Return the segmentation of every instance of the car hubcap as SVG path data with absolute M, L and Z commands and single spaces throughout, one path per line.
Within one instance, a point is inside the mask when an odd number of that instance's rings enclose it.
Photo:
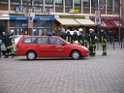
M 31 53 L 28 53 L 28 58 L 30 59 L 34 59 L 35 58 L 35 54 L 33 52 L 29 52 Z
M 78 59 L 80 56 L 78 52 L 74 52 L 72 55 L 73 59 Z

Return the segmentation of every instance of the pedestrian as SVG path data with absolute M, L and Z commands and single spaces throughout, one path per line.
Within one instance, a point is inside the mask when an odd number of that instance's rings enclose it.
M 86 34 L 81 27 L 78 31 L 79 31 L 79 33 L 78 40 L 80 44 L 86 47 L 87 47 L 87 38 Z
M 108 38 L 111 45 L 113 41 L 113 37 L 111 29 L 108 33 Z
M 61 31 L 60 37 L 64 39 L 65 41 L 66 39 L 66 32 L 65 31 Z
M 89 29 L 89 34 L 88 38 L 89 46 L 90 56 L 95 56 L 96 52 L 96 39 L 97 37 L 95 31 L 94 33 L 94 29 Z
M 39 34 L 38 30 L 34 29 L 33 30 L 33 34 L 34 36 L 38 36 Z
M 107 36 L 106 32 L 102 29 L 101 28 L 100 36 L 100 40 L 103 52 L 102 54 L 103 56 L 107 55 Z
M 76 42 L 74 41 L 78 42 L 79 40 L 78 39 L 78 35 L 76 31 L 75 30 L 72 36 L 72 43 Z
M 70 34 L 70 30 L 67 30 L 66 35 L 66 41 L 67 41 L 71 43 L 72 39 L 72 35 Z
M 47 29 L 43 29 L 43 31 L 42 35 L 43 35 L 47 36 L 48 34 L 48 30 Z
M 8 33 L 8 35 L 6 32 L 2 32 L 2 40 L 5 45 L 6 49 L 6 53 L 4 58 L 8 58 L 10 56 L 14 57 L 14 52 L 12 42 L 10 37 L 12 36 Z

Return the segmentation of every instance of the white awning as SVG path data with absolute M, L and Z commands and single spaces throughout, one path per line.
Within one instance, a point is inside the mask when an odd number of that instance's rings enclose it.
M 11 18 L 7 17 L 1 17 L 0 15 L 0 20 L 9 20 Z
M 0 12 L 0 20 L 9 20 L 10 19 L 9 14 L 1 14 Z
M 60 19 L 60 18 L 56 20 L 63 25 L 78 25 L 76 26 L 81 25 L 77 22 L 75 21 L 77 20 L 71 19 L 66 19 L 62 18 Z
M 96 23 L 94 22 L 90 19 L 74 19 L 82 25 L 87 26 L 96 26 Z

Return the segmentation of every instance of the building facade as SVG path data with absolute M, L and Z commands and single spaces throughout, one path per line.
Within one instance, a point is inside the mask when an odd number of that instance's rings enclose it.
M 114 19 L 117 19 L 123 16 L 119 16 L 124 13 L 119 11 L 122 10 L 119 5 L 124 1 L 122 0 L 2 0 L 0 2 L 0 23 L 6 25 L 8 30 L 14 29 L 15 30 L 15 34 L 31 34 L 33 29 L 37 29 L 42 32 L 42 29 L 47 29 L 51 32 L 54 28 L 61 27 L 64 23 L 59 22 L 57 19 L 64 18 L 74 19 L 76 18 L 87 19 L 91 19 L 95 24 L 101 26 L 99 27 L 110 29 L 114 29 L 112 28 L 119 25 L 111 22 L 118 21 Z M 85 24 L 81 26 L 86 27 L 85 26 Z M 79 28 L 81 25 L 79 23 Z M 67 28 L 68 28 L 68 26 L 64 26 Z M 120 24 L 124 25 L 123 23 Z M 75 25 L 71 26 L 74 27 L 74 26 Z M 118 26 L 116 29 L 117 30 Z

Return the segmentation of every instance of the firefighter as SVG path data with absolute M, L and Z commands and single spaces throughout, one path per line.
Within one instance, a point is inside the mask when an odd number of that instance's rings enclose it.
M 74 41 L 78 42 L 79 41 L 77 32 L 75 30 L 72 36 L 72 43 L 76 42 Z
M 107 55 L 107 36 L 106 32 L 102 29 L 101 28 L 100 36 L 100 40 L 103 52 L 102 54 L 103 56 Z
M 97 39 L 96 34 L 94 31 L 94 29 L 89 29 L 89 37 L 88 35 L 89 46 L 90 56 L 95 56 L 96 52 L 96 37 Z
M 86 34 L 81 27 L 79 30 L 79 34 L 78 39 L 79 43 L 84 46 L 87 47 L 87 38 Z
M 66 32 L 65 31 L 61 31 L 60 37 L 64 39 L 65 41 L 66 39 Z
M 71 44 L 72 38 L 72 37 L 70 33 L 70 30 L 67 30 L 66 35 L 66 41 L 70 42 Z
M 4 33 L 6 32 L 2 32 L 2 40 L 5 45 L 6 49 L 6 53 L 4 58 L 8 58 L 11 54 L 12 57 L 14 57 L 13 44 L 12 46 L 11 35 L 9 34 Z

